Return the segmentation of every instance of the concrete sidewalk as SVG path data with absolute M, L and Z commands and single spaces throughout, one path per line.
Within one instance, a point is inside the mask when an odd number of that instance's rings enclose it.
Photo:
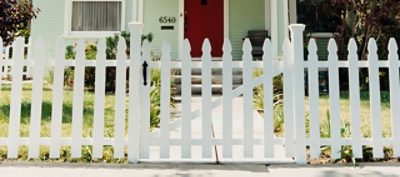
M 0 167 L 0 176 L 3 177 L 139 177 L 143 176 L 148 177 L 172 177 L 176 176 L 189 177 L 214 177 L 218 176 L 227 177 L 239 177 L 243 176 L 254 177 L 260 176 L 261 177 L 337 177 L 400 177 L 400 164 L 396 163 L 363 164 L 359 167 L 345 166 L 307 166 L 285 165 L 275 165 L 271 166 L 259 165 L 245 165 L 241 164 L 229 165 L 183 164 L 151 164 L 129 165 L 110 165 L 88 164 L 42 164 L 38 163 L 34 164 L 22 164 L 14 162 L 4 162 Z

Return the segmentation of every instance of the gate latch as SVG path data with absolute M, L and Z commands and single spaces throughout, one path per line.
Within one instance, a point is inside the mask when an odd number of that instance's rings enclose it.
M 143 76 L 144 84 L 143 82 L 144 86 L 147 86 L 148 82 L 147 81 L 147 69 L 148 65 L 146 61 L 144 61 L 142 65 L 143 69 L 142 72 L 143 70 Z

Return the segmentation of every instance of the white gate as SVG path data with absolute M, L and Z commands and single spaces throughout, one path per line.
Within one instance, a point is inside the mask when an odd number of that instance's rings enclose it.
M 298 163 L 306 163 L 305 127 L 304 108 L 295 105 L 304 105 L 304 88 L 292 89 L 291 86 L 304 84 L 304 73 L 300 62 L 294 63 L 294 56 L 297 61 L 302 60 L 303 52 L 303 25 L 291 25 L 293 42 L 286 41 L 283 49 L 284 55 L 282 60 L 273 59 L 271 42 L 266 40 L 263 48 L 264 54 L 261 61 L 253 61 L 252 48 L 249 38 L 244 41 L 242 61 L 234 61 L 231 54 L 232 48 L 229 40 L 224 40 L 222 61 L 212 61 L 210 42 L 206 38 L 203 44 L 201 62 L 193 62 L 190 53 L 190 42 L 185 40 L 182 47 L 182 54 L 179 61 L 171 61 L 169 43 L 165 42 L 162 46 L 161 61 L 154 62 L 150 60 L 150 48 L 148 43 L 144 42 L 142 49 L 141 65 L 143 70 L 136 71 L 136 74 L 145 75 L 140 80 L 140 114 L 140 161 L 158 161 L 225 162 L 258 162 L 262 163 L 285 162 L 291 162 L 294 156 Z M 273 78 L 282 73 L 285 75 L 285 115 L 289 115 L 285 120 L 285 138 L 274 137 L 273 95 Z M 155 132 L 150 132 L 150 105 L 149 100 L 150 87 L 146 80 L 149 76 L 150 70 L 156 68 L 161 68 L 162 81 L 161 92 L 161 128 Z M 182 80 L 181 97 L 182 102 L 181 117 L 177 120 L 171 120 L 170 107 L 170 78 L 172 69 L 182 69 Z M 202 81 L 201 108 L 193 107 L 193 99 L 191 91 L 191 72 L 193 68 L 200 68 Z M 223 96 L 213 97 L 212 92 L 212 68 L 223 68 Z M 260 85 L 264 87 L 264 117 L 260 117 L 254 109 L 253 102 L 253 89 Z M 232 89 L 233 68 L 241 68 L 243 72 L 243 85 L 235 89 Z M 212 122 L 217 120 L 222 121 L 221 137 L 215 137 L 215 127 Z M 241 111 L 233 110 L 233 100 L 239 97 L 242 99 Z M 234 120 L 235 116 L 242 120 L 241 128 L 235 128 L 240 132 L 234 132 Z M 201 126 L 201 136 L 194 137 L 192 129 Z M 263 75 L 253 79 L 253 72 L 256 68 L 263 71 Z M 222 105 L 222 115 L 214 115 L 213 111 Z M 177 136 L 171 137 L 170 131 L 179 129 Z M 201 119 L 198 124 L 193 127 L 192 122 L 197 119 Z M 257 125 L 263 129 L 255 130 Z M 242 115 L 232 115 L 238 112 Z M 295 49 L 291 46 L 300 46 Z

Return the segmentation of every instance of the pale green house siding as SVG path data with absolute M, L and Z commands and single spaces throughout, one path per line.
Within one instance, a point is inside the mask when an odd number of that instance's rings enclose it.
M 33 21 L 31 29 L 31 34 L 34 42 L 38 36 L 43 38 L 46 44 L 46 54 L 50 54 L 53 50 L 54 45 L 57 38 L 63 35 L 64 31 L 64 0 L 35 0 L 33 2 L 35 7 L 39 8 L 41 10 L 37 18 Z
M 232 52 L 234 59 L 242 59 L 242 48 L 243 40 L 247 35 L 248 30 L 262 29 L 260 30 L 265 29 L 265 0 L 230 0 L 230 5 L 229 7 L 230 11 L 230 15 L 229 22 L 230 20 L 229 31 L 230 29 L 229 37 L 231 41 L 233 50 Z
M 171 45 L 172 50 L 171 51 L 172 59 L 177 59 L 179 54 L 179 11 L 179 0 L 144 0 L 144 14 L 143 18 L 144 28 L 144 34 L 152 33 L 154 37 L 151 46 L 153 50 L 153 54 L 160 55 L 161 47 L 163 41 L 168 41 Z M 172 17 L 176 17 L 176 22 L 172 24 L 164 24 L 169 26 L 173 26 L 175 28 L 172 30 L 161 30 L 161 25 L 158 19 L 163 16 Z

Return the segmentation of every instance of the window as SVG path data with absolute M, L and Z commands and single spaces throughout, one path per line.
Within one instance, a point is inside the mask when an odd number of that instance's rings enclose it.
M 80 33 L 95 32 L 114 32 L 123 30 L 124 16 L 124 0 L 69 0 L 71 9 L 69 11 L 69 15 L 70 19 L 67 25 L 69 30 L 68 32 L 72 34 L 82 32 Z

